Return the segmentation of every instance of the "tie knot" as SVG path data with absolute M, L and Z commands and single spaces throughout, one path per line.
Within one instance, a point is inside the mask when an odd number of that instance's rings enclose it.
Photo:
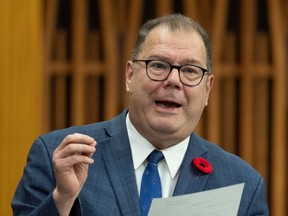
M 163 159 L 164 159 L 164 156 L 162 152 L 157 150 L 153 150 L 155 151 L 152 151 L 148 157 L 148 163 L 152 163 L 156 164 Z

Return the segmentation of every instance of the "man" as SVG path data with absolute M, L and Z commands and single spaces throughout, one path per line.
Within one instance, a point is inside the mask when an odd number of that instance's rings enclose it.
M 155 149 L 159 150 L 162 157 L 155 172 L 160 175 L 159 196 L 166 197 L 182 195 L 222 187 L 239 183 L 245 183 L 244 189 L 239 209 L 238 215 L 268 215 L 265 184 L 263 178 L 251 167 L 241 159 L 224 151 L 217 146 L 199 137 L 193 132 L 208 101 L 214 78 L 211 72 L 211 56 L 208 37 L 203 29 L 195 22 L 189 18 L 179 14 L 172 14 L 147 22 L 140 30 L 131 59 L 126 65 L 126 88 L 129 95 L 129 107 L 117 117 L 109 121 L 89 125 L 70 128 L 53 132 L 39 137 L 32 145 L 25 170 L 12 202 L 14 215 L 106 215 L 128 215 L 135 216 L 148 213 L 150 203 L 142 205 L 143 188 L 144 180 L 143 173 L 147 164 L 147 158 Z M 194 164 L 195 158 L 203 159 L 205 169 Z

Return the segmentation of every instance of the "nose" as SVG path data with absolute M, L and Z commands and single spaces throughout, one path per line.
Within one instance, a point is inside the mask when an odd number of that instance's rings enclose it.
M 180 73 L 178 68 L 173 68 L 170 73 L 166 80 L 165 79 L 164 86 L 166 87 L 170 86 L 178 88 L 180 88 L 182 85 L 180 78 Z

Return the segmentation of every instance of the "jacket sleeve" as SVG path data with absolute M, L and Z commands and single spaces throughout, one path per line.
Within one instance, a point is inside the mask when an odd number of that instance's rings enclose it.
M 266 186 L 263 178 L 261 177 L 257 187 L 251 200 L 251 202 L 248 208 L 247 214 L 245 215 L 250 216 L 258 215 L 265 216 L 269 216 L 269 211 L 266 199 Z
M 37 138 L 33 144 L 28 155 L 27 162 L 26 166 L 25 166 L 23 175 L 18 185 L 11 204 L 14 216 L 29 215 L 38 216 L 54 216 L 59 214 L 53 199 L 52 194 L 56 184 L 53 171 L 53 167 L 51 162 L 52 154 L 52 150 L 49 151 L 44 143 L 41 138 Z M 81 215 L 81 208 L 79 200 L 77 199 L 72 209 L 71 215 L 73 215 L 73 212 L 77 212 L 77 215 Z

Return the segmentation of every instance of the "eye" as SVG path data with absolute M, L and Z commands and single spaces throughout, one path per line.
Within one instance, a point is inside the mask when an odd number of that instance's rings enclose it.
M 169 66 L 167 63 L 160 61 L 151 61 L 149 65 L 150 68 L 154 70 L 165 70 L 170 67 Z
M 194 66 L 188 65 L 187 66 L 183 66 L 181 69 L 181 73 L 182 72 L 193 75 L 199 75 L 201 74 L 201 70 L 198 68 Z

